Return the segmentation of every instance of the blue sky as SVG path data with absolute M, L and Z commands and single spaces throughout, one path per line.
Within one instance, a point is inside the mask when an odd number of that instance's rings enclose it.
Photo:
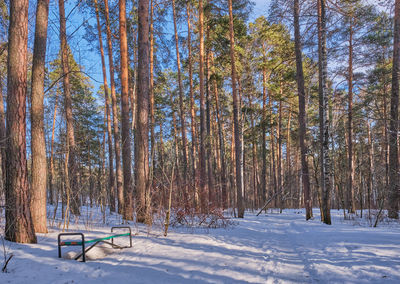
M 255 4 L 253 12 L 253 15 L 249 18 L 252 20 L 262 15 L 267 16 L 268 8 L 270 4 L 271 0 L 253 0 L 253 1 Z

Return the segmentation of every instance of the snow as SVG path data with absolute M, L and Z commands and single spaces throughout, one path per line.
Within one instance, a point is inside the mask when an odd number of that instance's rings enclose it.
M 63 247 L 64 259 L 57 258 L 57 236 L 63 227 L 60 221 L 49 227 L 49 234 L 38 234 L 38 244 L 19 244 L 4 242 L 7 252 L 15 254 L 8 266 L 8 273 L 0 273 L 0 283 L 319 283 L 400 283 L 400 224 L 396 222 L 382 222 L 377 228 L 373 228 L 362 220 L 344 220 L 339 211 L 332 210 L 333 226 L 324 225 L 319 221 L 318 210 L 314 209 L 315 220 L 305 221 L 304 210 L 285 210 L 282 214 L 274 213 L 262 214 L 256 218 L 254 213 L 246 212 L 244 219 L 234 219 L 235 225 L 225 228 L 214 229 L 171 227 L 167 237 L 163 237 L 163 228 L 156 224 L 151 228 L 139 225 L 131 224 L 134 233 L 133 240 L 133 247 L 121 250 L 115 250 L 105 246 L 99 247 L 88 253 L 88 261 L 84 263 L 69 259 L 79 251 L 79 247 L 73 247 L 72 251 Z M 106 220 L 109 224 L 104 225 L 99 214 L 88 210 L 78 222 L 71 222 L 69 231 L 82 231 L 88 239 L 109 235 L 111 226 L 122 221 L 118 215 L 107 216 Z M 117 241 L 121 244 L 129 240 L 122 238 Z

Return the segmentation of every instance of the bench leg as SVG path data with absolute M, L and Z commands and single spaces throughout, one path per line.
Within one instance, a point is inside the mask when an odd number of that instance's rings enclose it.
M 85 241 L 83 233 L 60 233 L 58 236 L 58 257 L 61 258 L 61 246 L 62 248 L 61 241 L 61 237 L 64 236 L 81 236 L 81 242 L 82 252 L 80 256 L 83 255 L 83 261 L 84 263 L 86 259 L 85 256 Z
M 132 246 L 132 236 L 131 227 L 127 226 L 115 226 L 111 228 L 111 233 L 113 233 L 114 229 L 128 229 L 129 231 L 130 244 L 129 247 L 130 249 Z M 111 239 L 112 244 L 115 242 L 113 241 L 115 240 Z

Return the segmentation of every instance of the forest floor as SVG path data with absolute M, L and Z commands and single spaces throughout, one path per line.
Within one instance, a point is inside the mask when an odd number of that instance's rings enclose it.
M 377 228 L 372 228 L 366 219 L 355 218 L 351 220 L 344 220 L 340 211 L 332 210 L 333 226 L 324 225 L 319 220 L 319 211 L 314 209 L 315 220 L 305 221 L 304 210 L 284 210 L 282 214 L 271 212 L 256 217 L 254 213 L 246 212 L 244 219 L 232 219 L 234 223 L 226 228 L 213 229 L 174 227 L 170 228 L 168 236 L 164 238 L 162 226 L 155 224 L 152 228 L 131 224 L 134 234 L 133 247 L 121 250 L 115 250 L 99 247 L 88 253 L 89 259 L 85 264 L 68 258 L 72 253 L 63 248 L 63 259 L 57 258 L 57 236 L 62 228 L 61 220 L 49 227 L 49 234 L 38 234 L 38 244 L 17 244 L 3 241 L 3 249 L 8 255 L 14 254 L 7 267 L 8 273 L 0 273 L 0 283 L 189 283 L 400 283 L 400 222 L 381 221 Z M 121 222 L 119 215 L 106 216 L 106 224 L 102 224 L 102 217 L 93 210 L 83 210 L 81 220 L 71 223 L 69 231 L 81 231 L 89 238 L 109 235 L 111 225 Z M 80 247 L 72 247 L 75 254 Z M 128 241 L 121 238 L 121 244 Z

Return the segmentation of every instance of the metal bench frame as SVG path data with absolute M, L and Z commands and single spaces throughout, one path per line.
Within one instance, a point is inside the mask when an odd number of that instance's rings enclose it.
M 58 236 L 58 257 L 61 258 L 61 250 L 62 246 L 81 246 L 82 251 L 79 255 L 75 257 L 75 261 L 82 257 L 82 262 L 86 262 L 86 253 L 94 247 L 100 243 L 104 243 L 109 244 L 112 248 L 116 249 L 131 248 L 132 246 L 132 234 L 130 226 L 115 226 L 111 228 L 111 233 L 113 233 L 115 229 L 128 229 L 129 233 L 114 235 L 108 236 L 108 237 L 90 240 L 85 241 L 85 237 L 83 233 L 60 233 Z M 114 238 L 122 236 L 129 236 L 130 241 L 129 246 L 124 246 L 124 247 L 114 244 Z M 81 236 L 81 241 L 62 242 L 60 238 L 66 236 Z M 94 242 L 90 247 L 85 248 L 85 243 L 91 243 Z M 105 241 L 111 239 L 111 242 Z

